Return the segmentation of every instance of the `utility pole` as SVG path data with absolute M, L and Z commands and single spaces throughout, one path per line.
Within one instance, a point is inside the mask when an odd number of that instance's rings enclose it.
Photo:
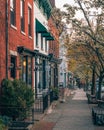
M 5 30 L 6 38 L 5 36 L 6 44 L 6 77 L 8 80 L 8 0 L 6 0 L 6 19 L 5 23 L 6 27 L 5 25 Z

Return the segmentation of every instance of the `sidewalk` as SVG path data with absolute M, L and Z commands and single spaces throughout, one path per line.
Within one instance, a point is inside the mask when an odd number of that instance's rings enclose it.
M 53 101 L 51 105 L 52 106 L 49 106 L 48 110 L 46 110 L 43 114 L 42 112 L 38 113 L 40 112 L 35 112 L 34 117 L 35 117 L 35 121 L 39 121 L 43 119 L 44 117 L 45 116 L 53 111 L 54 108 L 55 110 L 55 107 L 59 104 L 61 97 L 59 97 L 59 100 Z M 64 100 L 67 100 L 67 96 L 68 98 L 71 94 L 71 91 L 73 91 L 67 88 L 65 88 L 64 96 Z
M 67 96 L 66 102 L 57 104 L 56 108 L 52 111 L 44 116 L 41 121 L 40 121 L 36 123 L 35 124 L 32 130 L 104 130 L 104 127 L 100 126 L 94 126 L 92 120 L 91 113 L 91 109 L 88 104 L 85 92 L 81 89 L 78 89 L 74 91 L 73 95 L 69 96 Z

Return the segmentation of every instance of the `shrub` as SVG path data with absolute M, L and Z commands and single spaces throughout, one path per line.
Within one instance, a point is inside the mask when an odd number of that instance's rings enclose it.
M 6 130 L 8 126 L 11 122 L 11 119 L 9 117 L 5 116 L 0 116 L 0 130 Z
M 53 92 L 53 99 L 56 100 L 59 98 L 59 89 L 56 87 L 51 87 L 51 89 Z
M 27 117 L 28 112 L 32 106 L 34 102 L 34 93 L 31 87 L 27 85 L 22 81 L 16 79 L 12 81 L 8 80 L 9 79 L 4 79 L 2 82 L 1 87 L 2 85 L 2 94 L 0 100 L 1 105 L 3 108 L 1 112 L 2 115 L 6 115 L 7 116 L 12 117 L 13 120 L 16 120 L 17 118 L 21 118 L 23 119 Z

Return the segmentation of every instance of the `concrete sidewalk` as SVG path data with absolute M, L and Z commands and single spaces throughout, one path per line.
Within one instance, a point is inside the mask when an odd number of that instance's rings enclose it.
M 58 105 L 62 98 L 60 95 L 59 100 L 53 101 L 51 105 L 49 107 L 44 113 L 40 112 L 36 112 L 34 113 L 35 121 L 39 121 L 43 119 L 44 117 L 45 116 L 53 111 L 57 105 Z M 68 97 L 71 95 L 72 90 L 68 89 L 69 88 L 65 88 L 64 95 L 64 99 L 66 102 L 67 98 Z
M 104 130 L 104 127 L 100 126 L 94 126 L 92 121 L 91 112 L 91 107 L 88 105 L 86 96 L 85 92 L 81 89 L 78 89 L 73 92 L 73 95 L 67 97 L 66 101 L 63 103 L 59 103 L 53 111 L 45 115 L 42 120 L 34 125 L 33 130 Z

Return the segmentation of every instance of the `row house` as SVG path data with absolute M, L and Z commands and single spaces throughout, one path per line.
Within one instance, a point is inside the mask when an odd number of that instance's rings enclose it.
M 34 82 L 33 72 L 34 64 L 33 65 L 34 48 L 33 44 L 34 40 L 33 29 L 33 0 L 1 0 L 0 3 L 0 38 L 1 36 L 0 44 L 1 48 L 0 59 L 0 81 L 4 78 L 14 79 L 16 78 L 20 79 L 24 81 L 28 84 L 32 86 L 33 86 Z
M 36 96 L 42 94 L 43 92 L 47 92 L 49 87 L 49 60 L 48 56 L 49 42 L 51 40 L 53 40 L 53 36 L 52 38 L 50 31 L 49 33 L 48 20 L 51 14 L 51 6 L 48 0 L 44 0 L 40 1 L 41 0 L 35 0 L 34 7 L 34 24 L 35 28 L 34 37 L 35 38 L 34 43 L 34 51 L 38 54 L 35 57 L 35 86 L 34 84 L 35 88 L 35 94 Z
M 55 24 L 54 23 L 52 17 L 50 17 L 49 20 L 49 22 L 48 22 L 50 30 L 54 38 L 54 40 L 49 41 L 49 55 L 51 56 L 50 65 L 50 86 L 54 87 L 58 87 L 58 78 L 59 74 L 58 76 L 58 70 L 60 62 L 59 55 L 59 34 Z
M 0 56 L 0 83 L 4 78 L 8 78 L 12 80 L 16 78 L 22 80 L 28 84 L 31 85 L 34 90 L 36 99 L 38 95 L 48 92 L 50 87 L 58 87 L 58 67 L 60 62 L 59 57 L 59 36 L 57 28 L 51 16 L 51 13 L 52 9 L 55 5 L 55 0 L 1 0 L 0 9 L 0 39 L 1 37 L 0 44 L 1 48 L 0 51 L 1 51 Z
M 35 26 L 34 39 L 34 50 L 37 54 L 35 56 L 35 92 L 36 96 L 37 96 L 43 93 L 47 93 L 48 92 L 50 87 L 57 87 L 58 85 L 58 71 L 59 53 L 59 44 L 58 40 L 59 36 L 58 31 L 54 22 L 51 17 L 51 11 L 52 9 L 55 5 L 55 1 L 53 0 L 46 0 L 38 1 L 40 0 L 35 0 L 34 7 L 34 16 L 35 16 L 34 20 Z

